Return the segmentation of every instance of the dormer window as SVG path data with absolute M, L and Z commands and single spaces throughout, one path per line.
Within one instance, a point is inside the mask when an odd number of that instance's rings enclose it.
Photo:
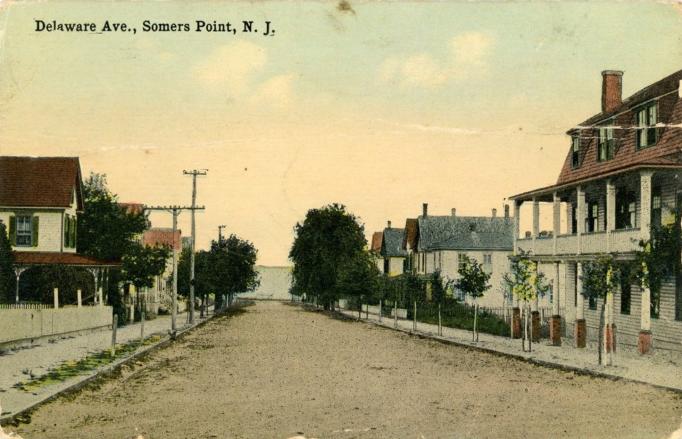
M 576 169 L 579 165 L 580 140 L 579 136 L 576 135 L 572 137 L 572 147 L 571 158 L 572 168 Z
M 657 119 L 657 107 L 656 103 L 653 103 L 641 108 L 637 112 L 637 148 L 640 149 L 655 145 L 658 139 L 658 134 L 656 129 Z
M 608 160 L 613 159 L 615 152 L 615 140 L 613 134 L 613 126 L 607 126 L 605 127 L 600 127 L 599 130 L 598 156 L 597 157 L 598 161 L 604 161 Z

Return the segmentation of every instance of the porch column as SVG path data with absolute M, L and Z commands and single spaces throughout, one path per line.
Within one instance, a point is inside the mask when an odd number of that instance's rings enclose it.
M 561 327 L 560 304 L 560 279 L 559 277 L 560 263 L 555 261 L 554 266 L 555 269 L 553 289 L 552 306 L 552 314 L 550 324 L 550 340 L 554 346 L 561 346 Z
M 536 254 L 536 241 L 539 235 L 539 202 L 537 198 L 533 197 L 532 202 L 532 244 L 533 254 Z
M 82 307 L 82 291 L 81 289 L 77 289 L 77 306 L 78 308 Z
M 15 281 L 15 303 L 19 304 L 19 296 L 20 278 L 22 274 L 27 268 L 23 267 L 14 267 L 16 283 Z
M 607 243 L 607 252 L 611 252 L 612 240 L 613 240 L 611 231 L 615 230 L 616 206 L 616 193 L 615 186 L 610 178 L 606 182 L 606 222 L 605 227 Z
M 558 236 L 560 233 L 560 229 L 561 223 L 560 218 L 560 205 L 561 201 L 559 197 L 557 192 L 554 192 L 553 197 L 553 254 L 556 255 L 558 250 L 557 243 L 558 245 Z
M 575 270 L 576 282 L 576 310 L 575 333 L 576 348 L 585 348 L 586 344 L 586 322 L 584 316 L 584 301 L 582 279 L 582 263 L 577 261 Z
M 576 190 L 577 203 L 576 216 L 577 233 L 578 245 L 578 254 L 582 254 L 582 234 L 584 233 L 585 223 L 585 194 L 581 186 L 578 186 Z
M 645 354 L 650 351 L 652 343 L 650 307 L 651 302 L 650 297 L 650 289 L 642 287 L 641 300 L 641 326 L 638 339 L 638 349 L 641 354 Z
M 513 213 L 514 217 L 513 219 L 514 223 L 514 227 L 513 244 L 514 254 L 518 254 L 518 245 L 517 241 L 519 237 L 520 229 L 520 210 L 521 202 L 514 199 L 514 211 Z
M 102 307 L 103 305 L 104 307 L 103 293 L 102 288 L 103 287 L 99 286 L 97 292 L 98 302 L 98 306 Z
M 57 309 L 59 308 L 59 295 L 58 288 L 55 287 L 53 290 L 53 298 L 54 308 Z
M 650 237 L 651 215 L 651 202 L 652 180 L 653 171 L 645 170 L 640 172 L 640 222 L 639 226 L 641 239 L 647 241 Z

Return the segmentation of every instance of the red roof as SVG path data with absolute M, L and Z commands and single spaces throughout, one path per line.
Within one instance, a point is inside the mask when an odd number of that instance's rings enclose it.
M 82 181 L 79 161 L 78 157 L 24 157 L 0 156 L 0 206 L 11 207 L 44 207 L 63 208 L 70 207 L 73 201 L 74 188 L 76 192 L 77 210 L 83 210 L 82 189 Z
M 152 228 L 144 232 L 143 237 L 143 244 L 154 247 L 159 246 L 166 246 L 180 250 L 181 248 L 181 230 L 176 230 L 174 239 L 173 236 L 173 232 L 172 228 Z
M 404 238 L 403 245 L 403 249 L 407 249 L 407 244 L 409 244 L 411 249 L 415 251 L 417 247 L 418 235 L 418 223 L 417 219 L 407 219 L 406 221 Z
M 371 249 L 372 251 L 379 252 L 381 251 L 383 236 L 383 232 L 374 232 L 372 236 Z
M 578 134 L 581 139 L 579 160 L 580 164 L 576 169 L 572 169 L 571 150 L 570 146 L 556 185 L 576 182 L 638 166 L 653 165 L 682 165 L 679 155 L 682 149 L 682 126 L 669 126 L 682 124 L 682 104 L 678 91 L 682 77 L 681 70 L 648 86 L 626 99 L 612 111 L 598 114 L 581 123 L 578 127 L 569 130 L 569 134 Z M 658 99 L 658 119 L 660 136 L 658 142 L 653 146 L 638 150 L 636 146 L 636 111 L 645 103 L 653 100 Z M 609 124 L 623 129 L 613 129 L 616 140 L 616 150 L 613 160 L 597 161 L 598 125 Z
M 97 266 L 117 266 L 121 264 L 117 262 L 103 261 L 89 256 L 73 253 L 51 252 L 21 252 L 13 252 L 15 265 L 63 265 L 88 267 Z

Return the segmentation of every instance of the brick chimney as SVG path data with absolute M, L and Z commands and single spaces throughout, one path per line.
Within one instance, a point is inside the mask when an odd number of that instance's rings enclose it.
M 456 216 L 456 208 L 452 208 L 451 211 L 451 216 L 454 217 Z
M 390 220 L 388 220 L 387 223 L 387 228 L 388 228 L 390 229 L 392 224 Z
M 496 208 L 492 208 L 492 218 L 496 218 L 497 213 L 497 209 Z
M 510 209 L 508 204 L 505 204 L 504 207 L 504 215 L 505 219 L 508 219 L 510 215 Z
M 422 215 L 425 219 L 428 215 L 428 203 L 423 203 L 423 213 Z
M 602 112 L 610 112 L 620 105 L 622 101 L 622 78 L 623 72 L 614 70 L 606 70 L 602 72 L 602 95 L 601 99 L 602 107 Z

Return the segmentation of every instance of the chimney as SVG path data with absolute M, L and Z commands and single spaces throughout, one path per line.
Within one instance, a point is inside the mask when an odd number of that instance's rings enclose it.
M 496 218 L 497 210 L 496 208 L 492 208 L 492 218 Z
M 451 216 L 455 217 L 456 215 L 456 208 L 452 208 L 451 211 Z
M 505 219 L 508 219 L 509 217 L 510 209 L 508 204 L 505 204 L 504 207 L 504 215 Z
M 602 104 L 602 112 L 610 112 L 622 103 L 622 78 L 623 72 L 614 70 L 606 70 L 602 72 L 602 96 L 601 100 Z
M 428 203 L 423 203 L 423 212 L 422 216 L 425 218 L 427 217 L 428 213 Z
M 390 220 L 388 220 L 387 222 L 387 226 L 390 230 L 392 224 Z

